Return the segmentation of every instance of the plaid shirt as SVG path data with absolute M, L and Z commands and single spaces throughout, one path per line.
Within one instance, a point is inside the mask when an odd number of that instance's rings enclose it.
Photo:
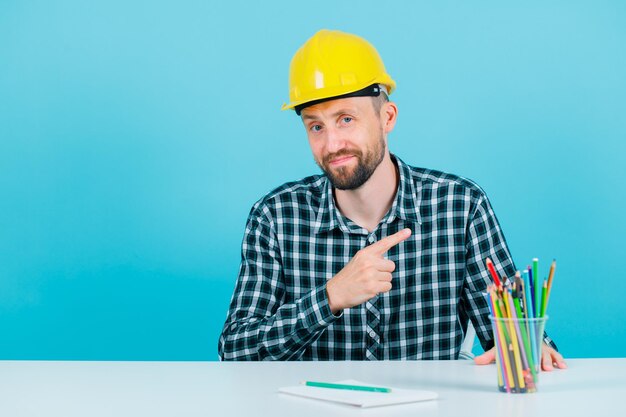
M 484 191 L 470 180 L 441 172 L 408 166 L 392 154 L 399 171 L 399 185 L 393 205 L 372 233 L 341 214 L 334 202 L 332 186 L 326 176 L 318 175 L 285 184 L 268 194 L 252 207 L 245 230 L 240 271 L 218 348 L 222 360 L 372 360 L 395 359 L 457 359 L 469 318 L 472 322 L 484 349 L 493 347 L 489 310 L 484 293 L 491 280 L 484 261 L 490 256 L 501 275 L 514 276 L 515 267 L 496 217 Z M 326 282 L 337 274 L 359 250 L 406 227 L 412 230 L 411 237 L 387 251 L 386 257 L 396 263 L 391 290 L 333 316 L 328 303 Z

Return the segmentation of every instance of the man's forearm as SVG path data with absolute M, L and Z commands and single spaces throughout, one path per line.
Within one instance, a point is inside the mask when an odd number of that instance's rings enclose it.
M 325 286 L 313 290 L 300 299 L 293 303 L 281 305 L 272 316 L 253 315 L 241 318 L 236 318 L 238 311 L 254 311 L 258 309 L 250 306 L 232 311 L 221 335 L 218 348 L 221 360 L 298 360 L 309 345 L 314 342 L 337 317 L 330 312 Z

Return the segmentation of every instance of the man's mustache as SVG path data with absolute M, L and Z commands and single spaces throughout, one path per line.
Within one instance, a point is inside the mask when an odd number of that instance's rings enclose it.
M 329 165 L 330 161 L 343 157 L 348 156 L 355 156 L 359 159 L 361 159 L 362 153 L 356 149 L 352 150 L 346 150 L 348 149 L 340 151 L 339 152 L 327 155 L 323 160 L 325 165 Z

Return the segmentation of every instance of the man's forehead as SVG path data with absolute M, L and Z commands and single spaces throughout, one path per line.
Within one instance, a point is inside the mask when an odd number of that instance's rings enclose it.
M 326 101 L 304 108 L 301 113 L 303 119 L 307 119 L 316 118 L 324 114 L 332 115 L 336 113 L 362 113 L 367 106 L 371 106 L 371 97 L 349 97 L 347 98 L 335 99 Z

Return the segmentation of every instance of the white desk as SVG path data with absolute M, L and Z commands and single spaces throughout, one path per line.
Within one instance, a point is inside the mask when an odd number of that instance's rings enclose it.
M 325 417 L 330 416 L 497 416 L 502 417 L 525 416 L 598 416 L 624 415 L 624 402 L 626 398 L 626 358 L 620 359 L 581 359 L 568 361 L 569 369 L 541 374 L 538 394 L 506 394 L 496 391 L 496 366 L 476 366 L 470 361 L 350 362 L 284 362 L 266 363 L 172 362 L 76 362 L 0 361 L 0 417 L 40 416 L 62 417 L 133 416 L 230 416 L 234 417 L 255 416 Z M 276 393 L 279 387 L 293 385 L 304 379 L 327 380 L 355 379 L 380 385 L 433 390 L 441 396 L 435 401 L 370 409 L 361 409 Z

